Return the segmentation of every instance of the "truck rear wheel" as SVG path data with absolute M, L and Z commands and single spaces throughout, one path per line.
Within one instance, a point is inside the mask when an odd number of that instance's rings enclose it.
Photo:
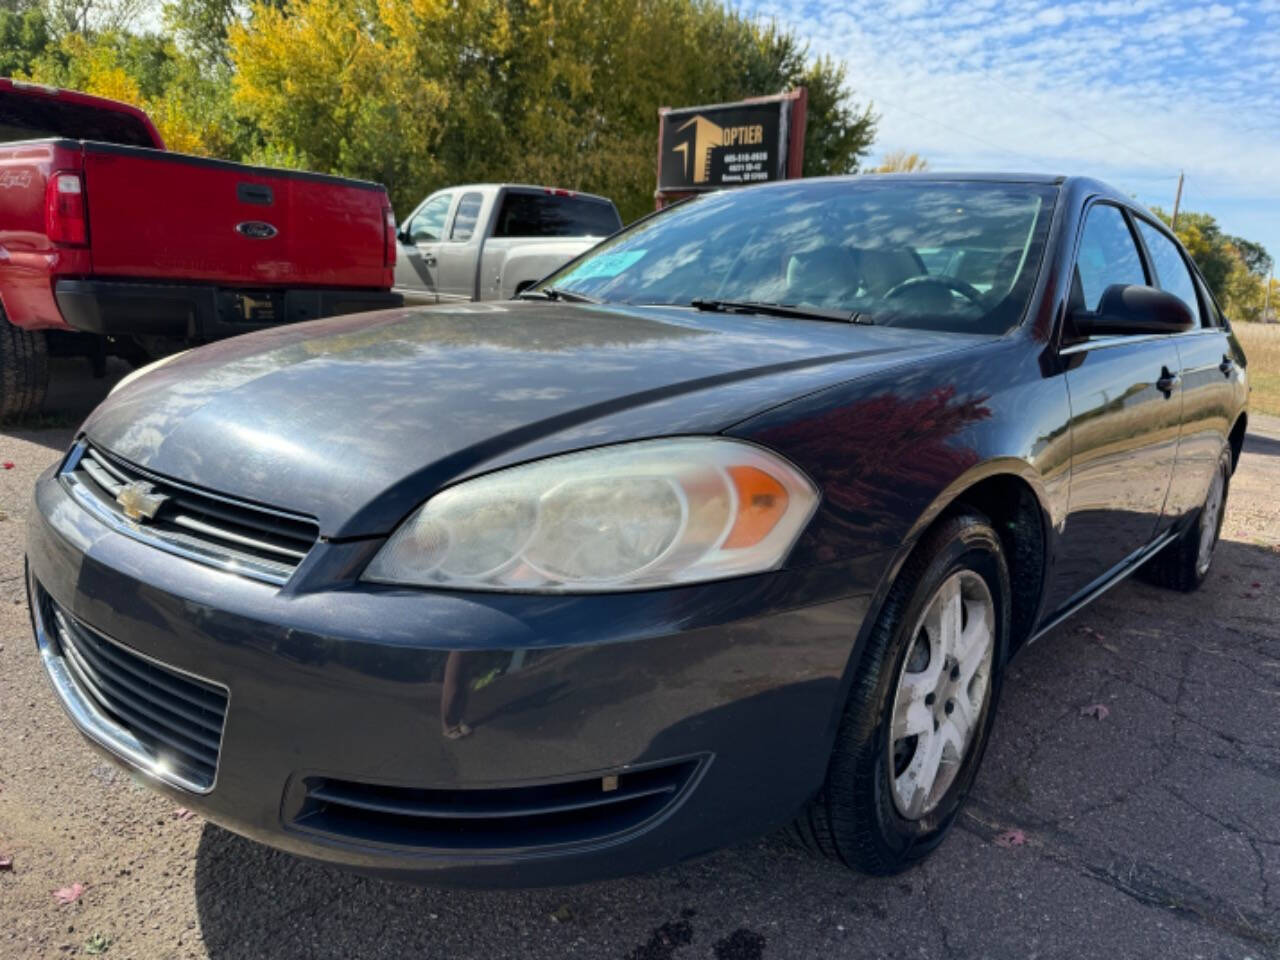
M 11 324 L 0 308 L 0 421 L 39 412 L 44 402 L 49 380 L 48 348 L 44 332 L 23 330 Z

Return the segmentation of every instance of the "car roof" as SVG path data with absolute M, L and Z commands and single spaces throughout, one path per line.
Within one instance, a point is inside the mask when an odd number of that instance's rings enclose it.
M 1082 200 L 1098 195 L 1138 210 L 1147 209 L 1130 196 L 1102 181 L 1090 177 L 1043 173 L 983 171 L 931 171 L 896 173 L 860 173 L 786 180 L 779 180 L 747 187 L 752 190 L 778 188 L 804 181 L 829 182 L 842 182 L 864 184 L 871 181 L 922 182 L 976 182 L 1056 186 L 1062 188 L 1065 194 Z M 743 188 L 725 187 L 710 191 L 743 189 Z

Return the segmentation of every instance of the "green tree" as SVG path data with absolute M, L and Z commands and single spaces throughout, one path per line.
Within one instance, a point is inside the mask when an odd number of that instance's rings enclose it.
M 288 0 L 281 9 L 257 3 L 244 24 L 231 24 L 228 35 L 236 104 L 262 135 L 262 150 L 323 169 L 385 181 L 401 213 L 436 186 L 476 180 L 529 180 L 610 195 L 628 220 L 652 209 L 659 105 L 682 106 L 773 93 L 803 84 L 810 89 L 804 172 L 808 175 L 854 171 L 874 136 L 876 115 L 851 97 L 842 67 L 827 59 L 812 60 L 795 36 L 773 25 L 763 25 L 711 0 L 411 0 L 394 4 L 365 0 Z
M 1198 266 L 1214 297 L 1231 318 L 1245 320 L 1263 319 L 1266 287 L 1271 265 L 1270 256 L 1261 244 L 1224 234 L 1213 215 L 1200 212 L 1179 212 L 1176 234 Z M 1170 216 L 1158 206 L 1151 210 L 1166 223 L 1170 222 Z
M 45 53 L 52 41 L 51 33 L 46 15 L 39 7 L 22 8 L 15 4 L 14 9 L 0 9 L 0 76 L 11 76 L 27 74 L 35 60 Z
M 1267 276 L 1273 264 L 1272 258 L 1264 246 L 1258 243 L 1234 236 L 1228 236 L 1227 240 L 1238 252 L 1249 272 L 1263 278 Z
M 1213 294 L 1221 302 L 1225 302 L 1227 281 L 1238 258 L 1236 251 L 1213 217 L 1206 213 L 1180 211 L 1176 231 L 1177 236 L 1194 260 Z M 1160 207 L 1152 207 L 1152 212 L 1167 224 L 1171 223 L 1169 214 Z
M 150 114 L 170 150 L 236 159 L 246 150 L 247 139 L 231 112 L 228 77 L 209 73 L 191 58 L 181 53 L 169 39 L 155 34 L 137 34 L 124 31 L 67 32 L 55 43 L 49 43 L 21 74 L 38 82 L 74 89 L 139 105 Z
M 267 5 L 254 6 L 250 24 L 231 24 L 228 37 L 234 69 L 234 104 L 255 122 L 262 139 L 252 158 L 376 180 L 387 185 L 400 210 L 406 209 L 423 183 L 431 182 L 440 173 L 436 154 L 442 116 L 449 107 L 447 91 L 427 73 L 439 59 L 428 46 L 434 35 L 415 36 L 416 23 L 446 17 L 447 0 L 414 0 L 401 4 L 381 4 L 373 0 L 295 0 L 282 10 Z M 415 62 L 420 54 L 429 58 L 426 64 Z

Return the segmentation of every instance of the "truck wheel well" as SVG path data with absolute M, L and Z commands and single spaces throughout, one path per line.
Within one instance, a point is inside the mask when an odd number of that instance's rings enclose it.
M 1241 455 L 1247 427 L 1247 414 L 1241 413 L 1234 425 L 1229 436 L 1229 442 L 1232 455 L 1232 466 L 1233 472 Z
M 1044 516 L 1037 497 L 1028 482 L 1012 475 L 1001 475 L 982 480 L 956 497 L 938 520 L 966 507 L 978 509 L 988 518 L 1001 539 L 1009 569 L 1012 591 L 1011 604 L 1012 635 L 1008 650 L 1013 653 L 1026 641 L 1034 627 L 1043 591 L 1046 565 L 1046 541 Z

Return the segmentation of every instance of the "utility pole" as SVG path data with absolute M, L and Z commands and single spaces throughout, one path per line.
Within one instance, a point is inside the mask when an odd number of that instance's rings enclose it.
M 1274 282 L 1274 261 L 1269 261 L 1265 288 L 1264 303 L 1264 308 L 1262 314 L 1262 322 L 1270 322 L 1270 298 L 1271 288 Z
M 1176 227 L 1183 185 L 1184 176 L 1182 171 L 1180 171 L 1170 225 L 1171 231 L 1176 231 Z

